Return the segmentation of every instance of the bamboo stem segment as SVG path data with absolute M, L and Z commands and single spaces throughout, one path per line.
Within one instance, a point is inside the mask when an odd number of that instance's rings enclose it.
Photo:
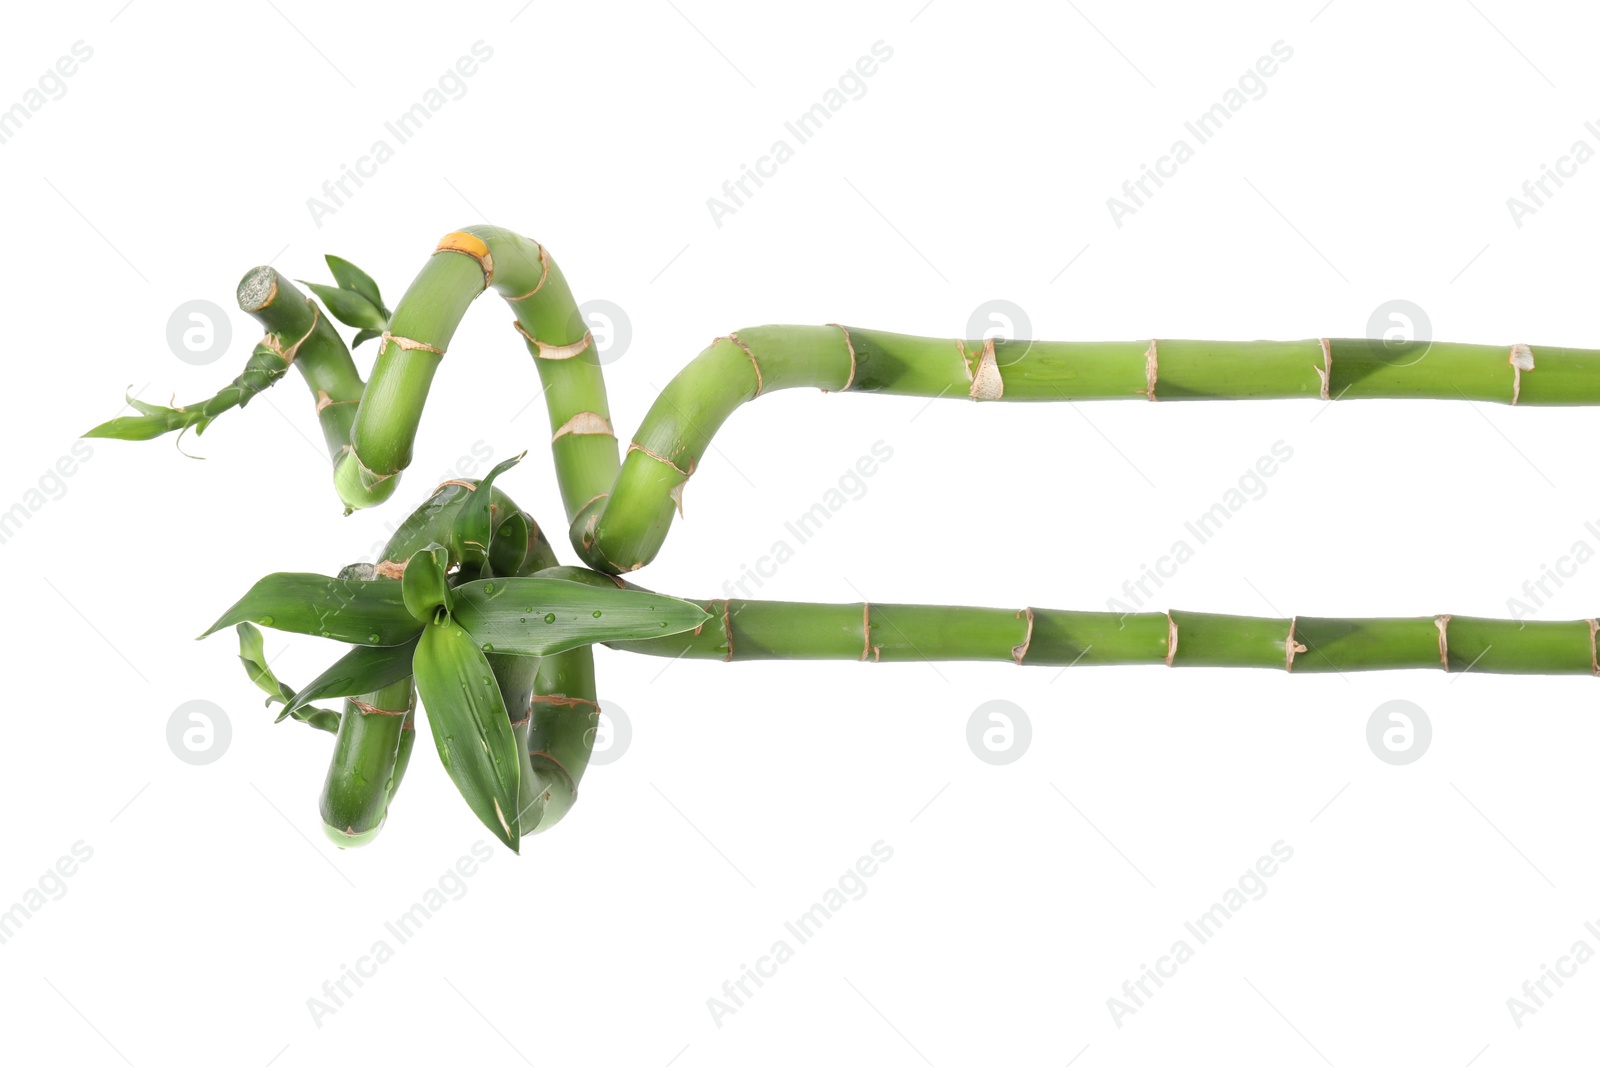
M 618 469 L 617 450 L 599 360 L 564 277 L 541 245 L 499 227 L 477 226 L 447 234 L 398 304 L 380 346 L 371 381 L 356 414 L 348 453 L 340 462 L 335 482 L 348 507 L 364 507 L 371 497 L 391 495 L 399 473 L 410 463 L 415 437 L 432 379 L 467 308 L 480 293 L 492 287 L 512 308 L 515 328 L 525 339 L 540 376 L 553 435 L 551 444 L 564 503 L 570 521 L 588 503 L 609 491 Z
M 1600 352 L 1567 348 L 1317 338 L 1300 341 L 1227 342 L 1184 340 L 1101 342 L 935 339 L 838 326 L 762 326 L 718 338 L 668 384 L 651 408 L 626 452 L 615 486 L 575 521 L 571 538 L 590 566 L 616 574 L 638 569 L 656 557 L 685 489 L 718 428 L 739 406 L 766 393 L 792 387 L 985 401 L 1425 398 L 1528 404 L 1600 404 Z
M 337 463 L 349 444 L 357 406 L 365 388 L 345 343 L 330 320 L 294 284 L 270 266 L 260 266 L 247 273 L 236 288 L 240 308 L 261 323 L 266 332 L 262 344 L 299 369 L 316 401 L 318 418 L 331 459 Z
M 616 642 L 612 647 L 650 655 L 720 660 L 868 660 L 874 662 L 987 661 L 1046 666 L 1143 664 L 1182 667 L 1254 667 L 1308 673 L 1403 669 L 1440 669 L 1454 673 L 1531 674 L 1598 674 L 1594 621 L 1523 621 L 1441 615 L 1410 618 L 1271 618 L 1183 612 L 1122 614 L 1033 608 L 1013 609 L 897 604 L 822 604 L 745 600 L 714 600 L 700 605 L 722 624 L 647 641 Z

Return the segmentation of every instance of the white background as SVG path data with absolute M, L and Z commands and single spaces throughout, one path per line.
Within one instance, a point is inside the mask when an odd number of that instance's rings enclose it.
M 1131 1064 L 1212 1058 L 1279 1064 L 1572 1062 L 1592 1041 L 1600 962 L 1585 966 L 1519 1029 L 1505 1003 L 1600 921 L 1596 681 L 1415 673 L 1309 676 L 1247 671 L 675 663 L 599 651 L 600 690 L 632 720 L 632 747 L 592 773 L 566 822 L 489 863 L 320 1027 L 307 1005 L 486 834 L 458 799 L 423 737 L 386 831 L 371 848 L 342 854 L 323 842 L 316 807 L 329 739 L 272 718 L 236 663 L 231 637 L 191 638 L 263 572 L 333 569 L 365 554 L 458 458 L 533 452 L 502 484 L 563 538 L 534 373 L 499 304 L 471 312 L 438 379 L 406 483 L 388 507 L 341 519 L 305 388 L 291 381 L 184 444 L 98 442 L 69 479 L 44 477 L 131 384 L 151 401 L 205 397 L 236 373 L 259 329 L 235 310 L 228 355 L 194 368 L 167 350 L 167 316 L 193 298 L 232 308 L 236 278 L 269 258 L 290 277 L 327 281 L 322 252 L 346 256 L 375 274 L 392 306 L 444 231 L 492 221 L 545 241 L 578 295 L 626 308 L 633 342 L 606 371 L 619 434 L 636 426 L 659 388 L 714 335 L 759 322 L 830 322 L 955 337 L 984 300 L 1013 300 L 1050 339 L 1360 336 L 1385 300 L 1415 301 L 1441 340 L 1600 346 L 1593 317 L 1600 165 L 1585 166 L 1519 228 L 1505 201 L 1592 132 L 1594 14 L 1577 5 L 1469 2 L 1184 4 L 814 3 L 789 8 L 692 0 L 627 5 L 111 2 L 9 11 L 0 50 L 0 108 L 16 103 L 79 40 L 94 54 L 0 151 L 8 397 L 0 492 L 29 516 L 6 542 L 3 909 L 19 901 L 80 840 L 94 854 L 0 951 L 0 1045 L 14 1062 L 307 1064 L 336 1062 L 617 1063 Z M 770 396 L 730 420 L 687 493 L 685 520 L 641 580 L 664 592 L 717 597 L 880 439 L 894 458 L 759 590 L 761 597 L 1101 608 L 1280 440 L 1294 456 L 1149 605 L 1247 614 L 1508 614 L 1508 599 L 1595 532 L 1593 412 L 1435 402 L 975 405 L 802 391 Z M 867 889 L 720 1027 L 706 1005 L 880 839 L 894 850 Z M 1294 854 L 1214 940 L 1119 1028 L 1106 1003 L 1281 839 Z M 1166 187 L 1118 228 L 1105 205 L 1280 40 L 1294 55 Z M 894 54 L 818 135 L 719 228 L 705 205 L 880 40 Z M 481 39 L 494 57 L 319 228 L 306 205 Z M 1387 766 L 1366 747 L 1367 718 L 1388 699 L 1414 700 L 1433 720 L 1433 746 L 1411 766 Z M 1032 718 L 1032 747 L 1006 768 L 980 763 L 964 740 L 968 715 L 990 699 L 1013 700 Z M 192 698 L 227 709 L 232 746 L 208 767 L 183 764 L 167 748 L 167 718 Z M 1600 611 L 1600 564 L 1589 563 L 1537 615 L 1580 619 Z M 301 685 L 335 653 L 322 642 L 268 635 L 282 677 Z

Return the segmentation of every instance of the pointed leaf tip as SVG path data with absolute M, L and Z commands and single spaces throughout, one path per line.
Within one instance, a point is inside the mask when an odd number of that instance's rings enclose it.
M 328 253 L 324 258 L 339 287 L 345 290 L 357 293 L 376 307 L 387 317 L 389 312 L 384 307 L 378 285 L 366 272 L 349 261 Z
M 358 292 L 301 280 L 303 284 L 318 296 L 331 314 L 345 325 L 367 330 L 382 330 L 387 328 L 388 322 L 383 310 Z
M 514 811 L 519 790 L 521 759 L 502 695 L 494 680 L 489 663 L 471 636 L 450 619 L 428 624 L 420 638 L 413 663 L 417 688 L 441 761 L 466 802 L 487 829 L 515 852 L 519 849 L 520 829 L 505 817 L 506 811 Z

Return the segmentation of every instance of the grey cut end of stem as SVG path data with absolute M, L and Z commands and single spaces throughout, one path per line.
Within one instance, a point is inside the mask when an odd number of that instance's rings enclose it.
M 260 310 L 268 305 L 276 293 L 276 272 L 269 264 L 252 269 L 240 282 L 237 292 L 237 297 L 240 308 L 247 313 Z

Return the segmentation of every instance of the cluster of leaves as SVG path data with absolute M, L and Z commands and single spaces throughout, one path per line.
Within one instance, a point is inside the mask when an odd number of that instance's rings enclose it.
M 316 699 L 360 696 L 413 676 L 440 759 L 471 809 L 509 848 L 518 848 L 518 795 L 525 759 L 512 732 L 510 715 L 486 655 L 545 656 L 595 642 L 653 638 L 696 628 L 709 618 L 701 608 L 685 601 L 636 590 L 586 584 L 557 577 L 523 574 L 531 529 L 520 511 L 496 519 L 490 490 L 496 477 L 521 459 L 520 455 L 499 465 L 475 487 L 450 522 L 443 542 L 434 540 L 409 555 L 400 580 L 280 572 L 261 579 L 201 636 L 236 625 L 245 669 L 273 703 L 283 704 L 279 719 L 294 718 L 321 729 L 338 731 L 338 713 L 311 706 Z M 354 647 L 299 692 L 280 682 L 268 668 L 257 625 L 344 642 Z
M 384 306 L 377 283 L 362 270 L 346 260 L 329 254 L 324 257 L 338 285 L 332 286 L 300 280 L 303 284 L 320 298 L 330 314 L 341 322 L 358 330 L 351 344 L 352 349 L 379 336 L 388 328 L 391 312 Z

